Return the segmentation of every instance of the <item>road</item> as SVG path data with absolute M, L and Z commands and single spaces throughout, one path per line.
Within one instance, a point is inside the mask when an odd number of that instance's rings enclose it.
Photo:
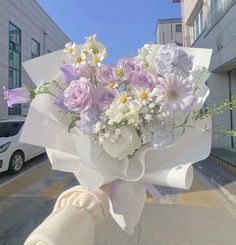
M 133 235 L 129 236 L 122 232 L 120 229 L 110 217 L 104 224 L 97 228 L 95 245 L 116 245 L 120 244 L 125 245 L 223 245 L 232 245 L 236 244 L 236 235 L 235 231 L 236 225 L 236 178 L 227 174 L 220 167 L 207 160 L 196 165 L 194 182 L 190 191 L 182 191 L 177 189 L 165 188 L 158 188 L 162 196 L 158 201 L 149 196 L 147 197 L 145 207 L 140 222 Z M 13 178 L 6 175 L 0 175 L 0 245 L 22 245 L 24 241 L 31 231 L 40 224 L 51 211 L 56 198 L 62 191 L 79 183 L 72 174 L 55 171 L 52 171 L 46 156 L 41 156 L 34 161 L 23 173 Z

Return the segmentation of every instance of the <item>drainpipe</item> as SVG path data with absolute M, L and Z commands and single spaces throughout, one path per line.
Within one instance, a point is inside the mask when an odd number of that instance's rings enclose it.
M 43 40 L 43 49 L 45 55 L 46 53 L 46 37 L 48 34 L 48 29 L 46 28 L 44 28 L 42 29 L 43 33 L 43 37 L 44 35 Z
M 229 100 L 231 103 L 232 99 L 232 92 L 231 77 L 231 71 L 228 72 L 229 86 Z M 234 111 L 230 110 L 230 129 L 233 130 L 233 112 Z M 231 138 L 231 147 L 234 148 L 234 140 L 232 135 Z

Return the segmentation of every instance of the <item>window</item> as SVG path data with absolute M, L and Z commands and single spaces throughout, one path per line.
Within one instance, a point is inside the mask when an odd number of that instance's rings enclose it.
M 25 122 L 19 122 L 15 121 L 17 122 L 4 122 L 0 123 L 0 137 L 11 137 L 17 135 L 22 127 L 24 123 Z
M 40 56 L 40 46 L 39 42 L 35 41 L 37 40 L 32 39 L 31 46 L 31 57 L 34 58 Z
M 192 43 L 196 40 L 203 31 L 205 26 L 204 24 L 203 15 L 203 10 L 202 8 L 196 17 L 193 22 L 191 34 L 192 39 Z
M 182 32 L 182 25 L 180 24 L 176 24 L 175 28 L 176 30 L 176 32 Z
M 10 89 L 20 87 L 21 85 L 21 31 L 17 26 L 10 22 L 9 23 L 9 48 L 8 69 L 8 75 L 9 73 L 8 80 L 8 86 Z M 13 108 L 9 108 L 9 115 L 20 115 L 21 113 L 21 105 L 14 105 Z

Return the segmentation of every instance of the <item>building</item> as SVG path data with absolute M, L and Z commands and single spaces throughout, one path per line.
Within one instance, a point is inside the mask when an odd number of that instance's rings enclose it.
M 63 48 L 65 43 L 69 41 L 69 39 L 66 35 L 38 4 L 35 0 L 26 0 L 28 1 L 20 0 L 16 1 L 12 0 L 1 0 L 0 9 L 0 90 L 0 117 L 11 115 L 25 115 L 27 112 L 28 106 L 24 105 L 16 105 L 15 107 L 8 109 L 6 102 L 3 98 L 3 94 L 2 87 L 10 88 L 14 88 L 22 86 L 25 83 L 32 87 L 34 86 L 21 64 L 22 62 L 50 52 L 58 50 Z
M 214 104 L 218 104 L 220 100 L 226 99 L 231 100 L 232 96 L 236 94 L 236 0 L 182 0 L 181 9 L 182 7 L 183 35 L 183 40 L 184 46 L 207 48 L 213 49 L 212 60 L 211 59 L 210 69 L 212 75 L 207 82 L 207 84 L 211 92 L 207 102 L 210 107 Z M 217 133 L 213 130 L 213 152 L 220 148 L 224 155 L 233 153 L 236 149 L 236 138 L 231 137 L 224 134 Z M 224 113 L 213 117 L 213 128 L 224 127 L 231 130 L 236 130 L 236 111 L 228 111 Z
M 157 43 L 161 44 L 165 44 L 169 43 L 174 42 L 179 45 L 182 46 L 182 23 L 181 18 L 177 18 L 173 19 L 159 19 L 157 23 L 156 29 L 156 33 Z

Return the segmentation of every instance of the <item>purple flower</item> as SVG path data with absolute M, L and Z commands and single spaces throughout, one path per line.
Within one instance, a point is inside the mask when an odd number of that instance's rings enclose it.
M 134 57 L 130 58 L 123 58 L 118 61 L 117 65 L 123 69 L 126 73 L 135 72 L 137 72 L 143 70 L 143 68 L 144 68 L 142 63 L 136 58 L 132 58 Z
M 101 112 L 96 104 L 93 104 L 87 111 L 80 114 L 80 119 L 78 123 L 77 122 L 77 127 L 82 130 L 85 134 L 92 134 L 92 128 L 93 126 L 98 120 Z
M 193 105 L 196 99 L 194 92 L 193 86 L 188 82 L 184 80 L 180 77 L 174 76 L 176 75 L 172 74 L 170 75 L 166 75 L 165 80 L 164 78 L 159 86 L 157 86 L 158 90 L 157 102 L 160 106 L 160 110 L 164 112 L 169 112 L 171 113 L 176 111 L 179 109 L 185 112 L 189 111 Z
M 75 69 L 75 72 L 78 78 L 82 77 L 89 78 L 91 77 L 91 72 L 89 67 L 87 66 L 89 65 L 83 64 L 80 63 L 79 65 L 78 63 Z
M 67 83 L 72 82 L 70 81 L 75 80 L 77 79 L 77 75 L 76 75 L 74 67 L 70 64 L 67 64 L 61 67 L 60 68 L 60 69 L 62 73 L 63 80 Z
M 54 101 L 53 104 L 59 108 L 62 112 L 67 112 L 70 110 L 65 106 L 64 101 L 65 99 L 63 93 L 62 91 Z
M 97 73 L 96 77 L 98 81 L 105 84 L 110 83 L 114 83 L 118 82 L 117 78 L 113 75 L 113 72 L 112 67 L 105 65 L 103 65 L 97 69 Z
M 4 92 L 4 96 L 7 101 L 8 107 L 12 107 L 15 104 L 21 104 L 26 103 L 30 101 L 30 95 L 27 89 L 24 87 L 17 88 L 8 90 L 4 87 L 3 88 Z
M 82 77 L 80 79 L 72 81 L 69 86 L 64 92 L 64 99 L 65 97 L 64 103 L 67 108 L 71 111 L 75 112 L 80 113 L 86 110 L 92 105 L 93 99 L 92 89 L 91 84 L 89 79 Z
M 188 77 L 193 66 L 193 57 L 185 52 L 182 48 L 173 43 L 166 45 L 160 50 L 157 60 L 156 58 L 156 67 L 158 72 L 162 75 L 166 73 L 172 72 L 176 74 L 184 77 Z
M 143 64 L 136 58 L 121 58 L 117 63 L 116 67 L 114 69 L 113 67 L 113 72 L 114 76 L 118 78 L 120 80 L 125 80 L 129 79 L 130 75 L 131 74 L 135 72 L 139 72 L 139 71 L 143 70 Z
M 94 94 L 95 101 L 99 108 L 99 109 L 103 110 L 107 108 L 114 100 L 116 98 L 117 92 L 116 90 L 112 89 L 107 89 L 101 86 L 100 86 L 95 89 Z
M 158 84 L 158 81 L 154 75 L 149 72 L 140 70 L 142 71 L 136 72 L 132 72 L 129 77 L 131 84 L 137 88 L 142 87 L 152 89 Z

